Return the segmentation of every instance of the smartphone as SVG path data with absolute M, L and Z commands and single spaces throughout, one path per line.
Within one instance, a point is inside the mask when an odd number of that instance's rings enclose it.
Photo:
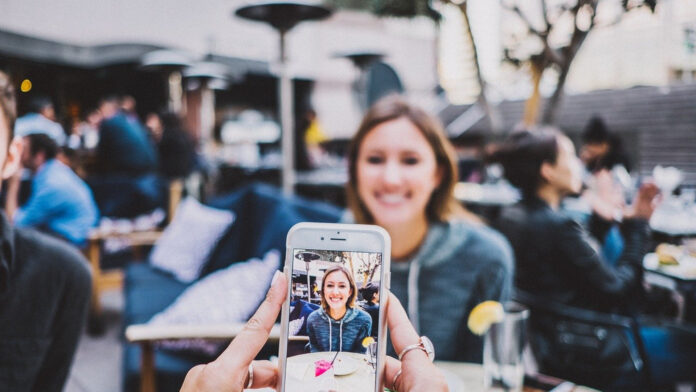
M 280 392 L 322 392 L 383 391 L 383 377 L 386 349 L 386 309 L 380 304 L 385 304 L 390 283 L 390 257 L 391 241 L 387 232 L 378 226 L 350 224 L 300 223 L 291 228 L 287 237 L 285 271 L 288 282 L 288 300 L 284 303 L 281 316 L 281 337 L 279 350 Z

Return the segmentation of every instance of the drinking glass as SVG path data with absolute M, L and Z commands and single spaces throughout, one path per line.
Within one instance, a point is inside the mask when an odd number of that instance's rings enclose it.
M 526 324 L 530 310 L 519 304 L 511 302 L 504 305 L 505 315 L 502 321 L 491 326 L 484 338 L 484 354 L 483 358 L 484 376 L 484 386 L 487 391 L 514 392 L 522 392 L 524 373 L 522 354 L 526 340 Z
M 377 342 L 373 342 L 367 346 L 366 357 L 367 355 L 367 360 L 368 364 L 370 364 L 373 370 L 374 371 L 376 367 L 377 348 Z

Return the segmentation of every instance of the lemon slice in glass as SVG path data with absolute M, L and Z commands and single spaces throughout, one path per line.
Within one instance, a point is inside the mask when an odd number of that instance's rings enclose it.
M 375 341 L 374 337 L 368 336 L 362 340 L 362 346 L 366 348 L 370 346 L 370 344 L 374 343 Z
M 496 301 L 489 300 L 481 303 L 474 307 L 469 316 L 468 321 L 468 327 L 471 331 L 473 333 L 477 335 L 482 335 L 486 333 L 492 324 L 497 323 L 503 320 L 505 313 L 502 304 Z

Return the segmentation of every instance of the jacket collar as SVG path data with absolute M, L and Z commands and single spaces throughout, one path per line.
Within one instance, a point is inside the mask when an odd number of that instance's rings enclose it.
M 13 268 L 15 267 L 14 254 L 14 230 L 4 212 L 0 211 L 0 294 L 4 293 L 7 289 Z
M 535 195 L 530 195 L 528 196 L 524 196 L 520 203 L 528 207 L 539 208 L 544 208 L 551 209 L 551 206 L 545 201 L 539 197 Z

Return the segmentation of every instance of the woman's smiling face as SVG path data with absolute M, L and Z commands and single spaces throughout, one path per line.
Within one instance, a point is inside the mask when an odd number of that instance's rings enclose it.
M 351 285 L 345 274 L 341 271 L 335 271 L 324 276 L 323 285 L 323 295 L 326 302 L 331 309 L 338 310 L 345 308 L 348 300 L 352 293 Z
M 434 151 L 421 131 L 408 118 L 402 117 L 378 125 L 369 132 L 362 141 L 357 158 L 357 186 L 359 196 L 378 225 L 389 227 L 423 221 L 426 216 L 426 208 L 433 192 L 440 183 L 442 175 L 438 167 Z

